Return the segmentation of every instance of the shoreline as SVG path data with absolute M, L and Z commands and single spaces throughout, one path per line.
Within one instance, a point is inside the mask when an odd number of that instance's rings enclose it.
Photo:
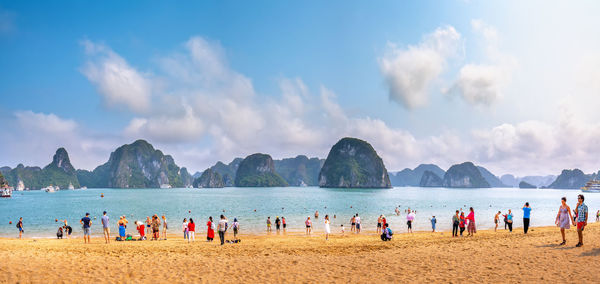
M 198 235 L 195 242 L 189 243 L 177 234 L 170 234 L 167 241 L 110 242 L 107 246 L 102 238 L 94 237 L 91 244 L 84 244 L 81 238 L 68 240 L 0 238 L 0 256 L 7 265 L 0 268 L 0 283 L 30 283 L 62 282 L 66 281 L 112 283 L 148 282 L 173 283 L 207 282 L 230 283 L 249 282 L 273 283 L 290 282 L 372 282 L 376 279 L 394 282 L 493 282 L 514 283 L 528 281 L 596 282 L 600 263 L 596 260 L 600 253 L 600 243 L 596 241 L 600 231 L 600 224 L 592 223 L 584 231 L 584 247 L 574 248 L 578 235 L 573 227 L 567 231 L 567 246 L 558 246 L 561 240 L 558 227 L 532 227 L 526 236 L 521 231 L 479 230 L 474 237 L 452 238 L 450 232 L 416 232 L 412 234 L 395 234 L 391 242 L 382 242 L 373 230 L 360 233 L 332 234 L 327 242 L 321 232 L 310 237 L 296 233 L 277 235 L 239 235 L 242 243 L 219 245 L 217 238 L 211 243 L 205 241 L 204 235 Z M 226 238 L 232 240 L 233 236 L 229 231 Z

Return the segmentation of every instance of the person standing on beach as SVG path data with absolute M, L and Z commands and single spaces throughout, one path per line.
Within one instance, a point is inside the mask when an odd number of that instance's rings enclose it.
M 126 234 L 126 230 L 125 225 L 124 216 L 121 216 L 118 222 L 118 229 L 120 240 L 125 240 Z
M 437 220 L 436 220 L 435 216 L 432 216 L 432 219 L 430 219 L 432 227 L 432 232 L 435 232 Z
M 377 232 L 379 235 L 382 231 L 382 215 L 380 215 L 377 220 Z
M 276 226 L 276 232 L 279 233 L 280 231 L 281 221 L 279 217 L 280 216 L 276 216 L 275 222 Z
M 270 215 L 267 219 L 266 223 L 267 225 L 267 232 L 271 232 L 271 227 L 272 223 L 270 217 Z
M 474 236 L 474 233 L 476 233 L 475 216 L 474 210 L 471 206 L 470 209 L 470 213 L 467 215 L 466 220 L 468 220 L 468 224 L 467 227 L 468 235 L 466 236 Z
M 189 234 L 187 218 L 184 218 L 182 224 L 182 228 L 184 239 L 185 240 L 187 239 L 189 242 Z
M 189 219 L 188 228 L 188 243 L 191 241 L 195 241 L 195 224 L 192 218 Z
M 507 229 L 508 223 L 508 219 L 507 215 L 509 214 L 504 214 L 502 215 L 503 217 L 505 229 L 506 231 Z
M 101 220 L 103 227 L 103 232 L 106 244 L 110 243 L 110 231 L 109 222 L 109 218 L 106 211 L 104 211 Z
M 462 237 L 465 230 L 465 226 L 466 220 L 464 214 L 464 212 L 461 212 L 460 215 L 459 220 L 460 236 Z
M 281 220 L 283 228 L 283 231 L 285 234 L 286 230 L 286 226 L 287 226 L 285 217 L 282 216 Z
M 494 231 L 496 232 L 497 230 L 499 219 L 499 217 L 501 213 L 501 211 L 498 211 L 495 216 L 494 219 L 495 227 Z
M 166 218 L 163 214 L 162 216 L 163 224 L 163 239 L 166 240 L 167 240 L 167 232 L 168 226 Z
M 308 216 L 305 222 L 306 230 L 306 234 L 309 235 L 311 234 L 312 228 L 312 223 L 310 219 L 310 215 L 309 218 Z
M 583 246 L 583 231 L 586 225 L 587 225 L 588 215 L 588 209 L 587 205 L 585 205 L 584 201 L 584 197 L 581 193 L 579 196 L 578 194 L 578 203 L 576 208 L 577 212 L 576 221 L 577 219 L 577 230 L 579 241 L 576 247 L 580 247 Z
M 149 216 L 147 216 L 146 223 L 146 233 L 147 235 L 151 235 L 151 224 L 152 222 Z
M 387 220 L 385 216 L 386 215 L 382 215 L 382 225 L 383 227 L 386 223 L 387 225 Z
M 456 210 L 455 215 L 453 215 L 452 220 L 452 237 L 457 237 L 458 235 L 458 230 L 460 222 L 459 215 L 459 210 Z
M 355 227 L 356 223 L 355 222 L 355 217 L 357 216 L 353 215 L 351 218 L 350 223 L 351 221 L 351 232 L 354 232 L 355 231 Z
M 215 225 L 214 225 L 212 216 L 210 216 L 208 221 L 207 224 L 208 229 L 207 230 L 207 240 L 208 242 L 212 242 L 214 239 L 214 235 Z
M 328 240 L 328 237 L 331 232 L 330 229 L 330 222 L 328 214 L 327 216 L 326 214 L 324 222 L 324 226 L 325 232 L 326 240 Z
M 220 215 L 220 220 L 218 224 L 218 231 L 220 239 L 221 245 L 224 245 L 225 238 L 225 234 L 228 228 L 228 221 L 225 217 L 224 215 Z
M 24 219 L 21 217 L 20 216 L 18 223 L 17 221 L 16 227 L 18 228 L 19 232 L 19 239 L 22 239 L 22 235 L 24 231 L 23 224 L 22 220 Z
M 522 208 L 523 212 L 523 218 L 524 230 L 524 234 L 527 234 L 529 227 L 530 223 L 530 219 L 531 207 L 530 207 L 528 202 L 526 202 L 524 207 Z
M 509 232 L 512 232 L 513 222 L 513 215 L 511 209 L 509 209 L 508 212 L 506 219 L 507 217 L 507 222 L 509 230 Z
M 89 217 L 90 214 L 86 212 L 85 217 L 84 217 L 80 220 L 80 224 L 82 224 L 83 231 L 84 235 L 84 243 L 90 244 L 90 238 L 92 221 Z
M 233 221 L 232 226 L 234 234 L 234 240 L 237 240 L 237 235 L 239 231 L 239 226 L 240 228 L 239 221 L 238 223 L 237 218 L 234 218 L 234 223 Z M 285 222 L 284 224 L 284 233 L 285 231 Z M 282 216 L 282 220 L 286 220 L 283 218 Z
M 319 214 L 318 210 L 316 210 L 314 215 L 316 220 L 317 218 L 318 220 Z
M 566 201 L 567 201 L 566 197 L 562 197 L 561 200 L 561 205 L 559 208 L 555 223 L 560 229 L 563 241 L 558 245 L 565 245 L 566 243 L 565 232 L 566 229 L 570 229 L 570 223 L 574 223 L 573 218 L 571 214 L 571 210 L 569 206 L 567 205 Z
M 600 222 L 600 210 L 598 210 L 596 216 L 596 222 Z
M 361 220 L 357 212 L 355 219 L 356 225 L 356 232 L 357 234 L 361 232 Z
M 151 226 L 153 235 L 152 240 L 159 240 L 160 238 L 160 220 L 156 214 L 152 217 L 152 219 Z
M 414 220 L 415 216 L 411 211 L 409 208 L 407 211 L 408 213 L 406 219 L 407 217 L 407 223 L 408 231 L 409 233 L 413 233 L 412 228 L 412 224 Z

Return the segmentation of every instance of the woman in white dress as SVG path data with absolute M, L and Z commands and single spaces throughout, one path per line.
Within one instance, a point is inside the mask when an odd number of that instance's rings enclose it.
M 328 237 L 330 233 L 330 222 L 329 217 L 327 214 L 325 217 L 324 224 L 325 228 L 326 240 L 328 240 Z

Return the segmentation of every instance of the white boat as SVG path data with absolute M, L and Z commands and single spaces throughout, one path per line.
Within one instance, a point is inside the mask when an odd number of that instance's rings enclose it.
M 51 185 L 42 189 L 43 190 L 49 193 L 53 193 L 58 189 L 56 188 Z
M 584 187 L 580 187 L 583 192 L 590 193 L 595 193 L 600 192 L 600 181 L 598 180 L 589 180 Z
M 160 187 L 162 189 L 168 189 L 172 188 L 170 184 L 161 184 Z
M 24 191 L 25 189 L 25 188 L 24 184 L 22 180 L 19 180 L 18 183 L 17 188 L 14 190 L 19 191 Z
M 83 190 L 86 190 L 87 188 L 87 186 L 84 186 L 79 189 Z
M 74 190 L 75 189 L 73 185 L 71 184 L 73 183 L 69 183 L 68 188 L 70 190 Z
M 12 195 L 12 187 L 2 187 L 4 188 L 0 189 L 0 197 L 3 198 L 10 198 Z

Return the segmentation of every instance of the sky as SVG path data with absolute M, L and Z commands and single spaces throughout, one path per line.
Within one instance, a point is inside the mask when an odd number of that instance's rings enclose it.
M 258 152 L 270 154 L 275 159 L 304 155 L 325 159 L 331 146 L 347 135 L 371 142 L 390 172 L 414 167 L 422 163 L 435 163 L 445 169 L 458 162 L 473 161 L 497 174 L 532 175 L 559 174 L 562 169 L 579 168 L 588 173 L 600 170 L 600 48 L 600 1 L 379 1 L 376 5 L 362 1 L 184 1 L 173 3 L 161 1 L 0 1 L 0 122 L 3 135 L 0 151 L 0 165 L 47 165 L 58 147 L 66 147 L 74 167 L 91 170 L 107 161 L 111 152 L 119 146 L 143 138 L 193 172 L 203 170 L 219 161 L 226 162 Z

